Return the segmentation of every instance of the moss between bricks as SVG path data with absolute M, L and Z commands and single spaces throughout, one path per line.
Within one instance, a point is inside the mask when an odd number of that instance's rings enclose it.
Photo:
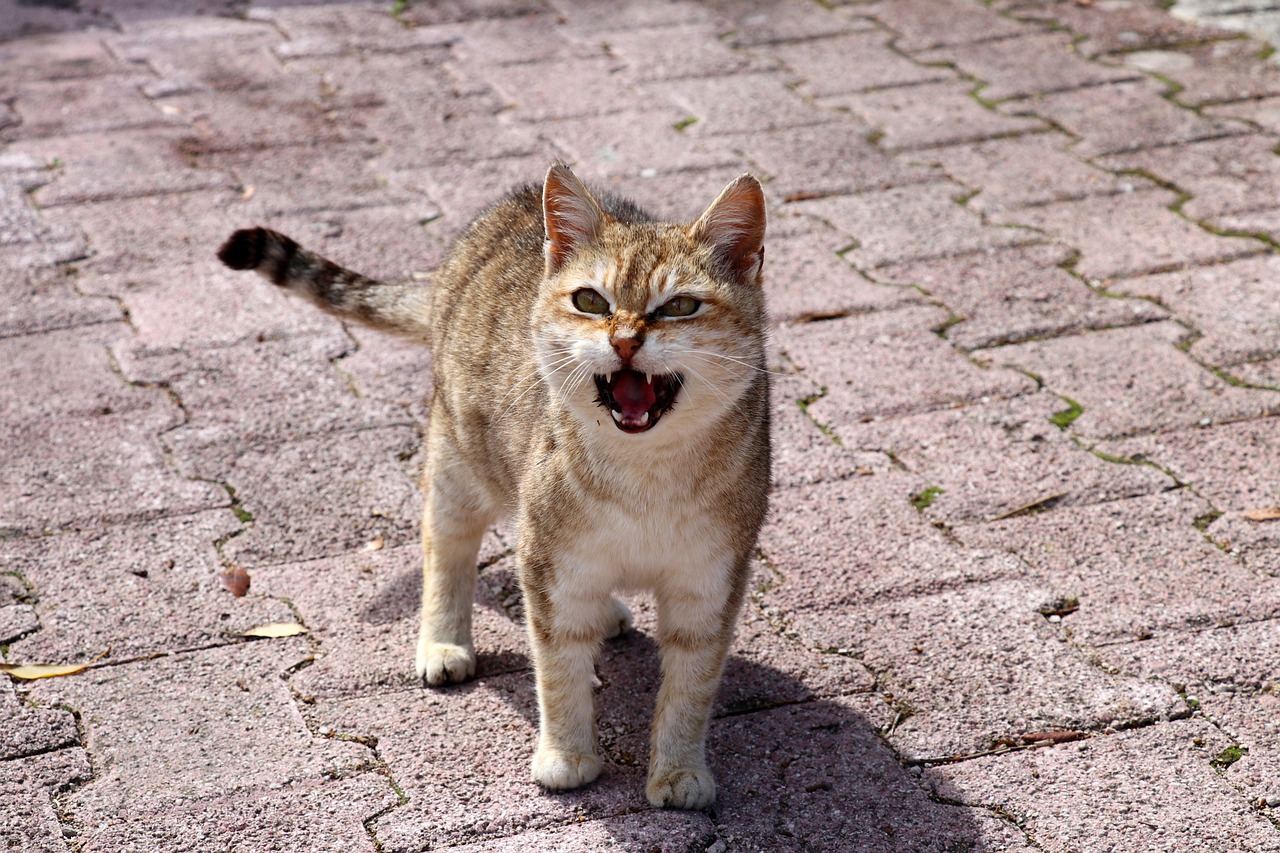
M 1221 771 L 1225 771 L 1229 767 L 1244 756 L 1248 751 L 1247 747 L 1243 747 L 1239 745 L 1233 745 L 1223 750 L 1210 761 L 1211 766 Z
M 1067 429 L 1079 416 L 1083 414 L 1083 407 L 1077 402 L 1069 398 L 1063 397 L 1062 399 L 1068 404 L 1069 408 L 1051 415 L 1049 419 L 1053 424 L 1061 429 Z
M 936 500 L 937 496 L 946 491 L 940 486 L 930 486 L 911 496 L 909 500 L 912 506 L 918 511 L 922 512 Z

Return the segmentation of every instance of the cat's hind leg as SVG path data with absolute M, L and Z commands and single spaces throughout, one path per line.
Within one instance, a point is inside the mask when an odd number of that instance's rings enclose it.
M 496 516 L 442 429 L 436 426 L 443 421 L 433 417 L 427 438 L 427 463 L 423 478 L 424 506 L 422 528 L 423 560 L 423 584 L 420 627 L 415 668 L 424 684 L 434 686 L 461 682 L 474 676 L 476 659 L 472 638 L 472 613 L 477 577 L 476 562 L 482 536 Z

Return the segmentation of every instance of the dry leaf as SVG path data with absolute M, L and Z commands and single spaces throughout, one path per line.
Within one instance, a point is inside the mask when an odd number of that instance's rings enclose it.
M 368 542 L 363 546 L 363 550 L 367 552 L 378 551 L 383 549 L 385 545 L 385 539 L 381 534 Z
M 240 196 L 241 200 L 248 200 L 252 198 L 256 191 L 256 187 L 251 184 L 243 186 Z
M 242 632 L 241 636 L 261 638 L 279 638 L 293 636 L 308 633 L 308 628 L 296 623 L 271 623 L 254 627 Z
M 29 664 L 24 665 L 12 664 L 0 664 L 0 671 L 5 673 L 16 679 L 27 680 L 64 676 L 79 673 L 88 667 L 89 663 L 65 665 Z
M 1280 507 L 1276 506 L 1248 510 L 1243 513 L 1244 518 L 1257 522 L 1265 521 L 1280 520 Z
M 251 582 L 250 574 L 241 567 L 232 567 L 223 571 L 220 576 L 221 584 L 236 597 L 243 597 L 249 589 Z
M 1042 743 L 1059 744 L 1084 739 L 1090 737 L 1088 732 L 1072 730 L 1050 730 L 1046 731 L 1024 734 L 1020 736 L 1020 740 L 1026 743 Z

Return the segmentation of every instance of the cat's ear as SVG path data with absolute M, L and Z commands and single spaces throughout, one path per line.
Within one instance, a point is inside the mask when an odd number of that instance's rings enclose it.
M 546 263 L 546 275 L 550 276 L 557 272 L 578 249 L 595 238 L 604 220 L 604 213 L 587 189 L 565 165 L 558 163 L 551 166 L 545 178 L 543 196 L 543 208 L 545 228 L 544 252 Z
M 745 284 L 758 284 L 763 263 L 766 219 L 764 195 L 759 182 L 749 174 L 744 174 L 728 185 L 688 231 L 692 237 L 710 245 L 717 261 L 739 282 Z

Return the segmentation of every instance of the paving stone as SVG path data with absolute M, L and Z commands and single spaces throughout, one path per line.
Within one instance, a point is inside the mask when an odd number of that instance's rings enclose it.
M 603 176 L 591 184 L 595 189 L 628 198 L 655 217 L 670 222 L 692 222 L 716 199 L 726 186 L 747 170 L 741 165 L 702 170 L 673 172 L 643 173 L 638 177 L 618 174 Z M 770 231 L 766 239 L 771 239 L 774 232 Z
M 1280 270 L 1280 259 L 1266 255 L 1223 264 L 1118 281 L 1108 291 L 1154 299 L 1203 335 L 1191 345 L 1190 354 L 1212 365 L 1228 365 L 1280 355 L 1280 335 L 1275 334 L 1280 325 L 1280 306 L 1275 298 L 1274 283 Z
M 412 188 L 416 187 L 438 203 L 444 212 L 440 220 L 432 222 L 429 229 L 443 245 L 450 245 L 480 212 L 514 188 L 543 180 L 551 161 L 543 155 L 533 154 L 518 157 L 479 161 L 451 161 L 422 168 L 392 173 L 392 179 Z
M 1177 350 L 1187 338 L 1187 329 L 1175 323 L 1161 322 L 974 352 L 978 361 L 1013 367 L 1042 376 L 1045 387 L 1062 397 L 1076 400 L 1084 412 L 1069 425 L 1072 433 L 1088 438 L 1106 438 L 1192 426 L 1201 422 L 1255 417 L 1280 410 L 1280 397 L 1270 392 L 1233 388 Z
M 924 776 L 938 795 L 950 802 L 999 806 L 1038 839 L 1053 840 L 1044 847 L 1050 850 L 1170 851 L 1191 849 L 1207 851 L 1280 851 L 1280 836 L 1273 825 L 1255 811 L 1208 762 L 1230 743 L 1224 735 L 1204 720 L 1184 720 L 1064 745 L 928 769 Z M 1098 816 L 1097 820 L 1079 821 L 1081 812 Z
M 865 138 L 873 128 L 849 116 L 837 116 L 832 122 L 817 125 L 730 137 L 724 142 L 739 151 L 752 163 L 760 176 L 768 178 L 765 188 L 768 196 L 776 202 L 791 202 L 825 195 L 888 189 L 894 186 L 938 180 L 938 171 L 924 165 L 889 157 Z
M 0 766 L 13 768 L 12 760 L 26 756 L 43 754 L 61 748 L 78 745 L 78 734 L 74 717 L 69 711 L 61 709 L 30 707 L 19 700 L 8 680 L 0 686 L 0 739 Z
M 1067 151 L 1060 134 L 1035 133 L 1010 138 L 985 140 L 974 144 L 942 147 L 917 156 L 937 162 L 950 178 L 977 192 L 965 206 L 991 214 L 1022 207 L 1100 195 L 1113 195 L 1151 186 L 1150 181 L 1134 175 L 1116 175 L 1090 165 Z
M 25 82 L 15 87 L 15 108 L 23 123 L 10 133 L 17 139 L 63 137 L 71 134 L 110 131 L 132 128 L 153 128 L 177 124 L 177 120 L 156 109 L 139 91 L 149 78 L 144 76 L 112 75 L 66 80 Z
M 1254 363 L 1237 365 L 1231 368 L 1227 372 L 1242 381 L 1256 386 L 1280 390 L 1280 359 L 1270 359 Z
M 287 5 L 255 7 L 248 13 L 253 20 L 269 21 L 290 40 L 277 46 L 276 51 L 285 58 L 297 58 L 305 56 L 325 56 L 378 51 L 401 51 L 422 47 L 425 41 L 417 28 L 407 27 L 388 12 L 385 5 L 366 2 L 351 2 L 309 6 Z
M 1243 132 L 1246 126 L 1237 122 L 1201 117 L 1191 110 L 1179 107 L 1162 97 L 1158 86 L 1149 80 L 1118 83 L 1041 96 L 1031 100 L 1010 102 L 999 107 L 999 111 L 1011 115 L 1030 115 L 1048 119 L 1082 140 L 1073 150 L 1085 156 L 1125 153 L 1141 149 L 1233 135 Z M 1125 122 L 1114 121 L 1114 116 L 1126 116 Z
M 828 393 L 808 406 L 812 418 L 839 431 L 843 425 L 951 406 L 987 397 L 1016 395 L 1034 389 L 1031 380 L 1011 371 L 991 371 L 976 367 L 930 330 L 944 322 L 947 316 L 936 309 L 923 306 L 820 322 L 780 326 L 777 332 L 778 345 L 816 383 L 827 388 Z
M 7 849 L 29 851 L 33 853 L 66 853 L 69 849 L 58 815 L 51 800 L 54 793 L 91 778 L 91 770 L 83 749 L 71 748 L 20 760 L 0 762 L 0 795 L 4 798 L 5 808 L 0 814 L 0 843 Z
M 775 70 L 776 62 L 760 54 L 735 50 L 717 39 L 715 26 L 706 24 L 691 24 L 641 29 L 630 29 L 607 34 L 608 54 L 618 57 L 629 65 L 625 75 L 628 79 L 641 82 L 723 76 L 735 74 Z M 689 44 L 699 43 L 698 50 L 689 50 Z
M 1082 257 L 1075 263 L 1075 270 L 1088 279 L 1097 281 L 1216 262 L 1256 253 L 1264 246 L 1258 241 L 1218 236 L 1177 215 L 1169 207 L 1176 199 L 1165 191 L 1144 191 L 1118 195 L 1062 202 L 1010 212 L 1004 218 L 1041 229 L 1063 244 L 1079 250 Z
M 403 544 L 416 538 L 421 501 L 401 463 L 417 448 L 418 439 L 409 428 L 397 427 L 341 433 L 294 441 L 279 446 L 261 445 L 230 452 L 226 448 L 193 446 L 176 450 L 182 464 L 233 485 L 244 509 L 254 517 L 253 528 L 224 544 L 224 555 L 233 562 L 248 568 L 344 553 L 358 549 L 380 538 L 386 547 Z
M 270 86 L 281 76 L 281 64 L 270 48 L 281 40 L 279 30 L 267 24 L 238 21 L 239 26 L 232 27 L 225 23 L 212 30 L 167 29 L 150 26 L 137 35 L 126 34 L 111 41 L 112 51 L 123 60 L 136 65 L 144 65 L 155 73 L 157 77 L 143 86 L 142 92 L 152 99 L 162 99 L 173 95 L 200 92 L 238 92 Z M 167 105 L 161 103 L 159 108 L 165 113 Z
M 103 32 L 91 29 L 86 32 L 26 36 L 20 40 L 3 37 L 0 47 L 0 89 L 11 90 L 15 85 L 28 81 L 74 80 L 136 71 L 120 64 L 103 46 Z M 10 21 L 23 13 L 17 10 L 5 9 L 5 20 Z
M 888 0 L 868 6 L 864 11 L 899 34 L 893 44 L 898 50 L 912 54 L 939 47 L 963 45 L 967 51 L 975 48 L 976 44 L 1037 32 L 1041 27 L 998 15 L 987 8 L 959 0 Z M 939 20 L 946 20 L 946 27 L 938 27 Z
M 765 277 L 765 287 L 770 313 L 775 320 L 798 321 L 892 308 L 919 301 L 919 294 L 909 289 L 873 283 L 840 257 L 838 252 L 848 246 L 847 238 L 827 227 L 806 217 L 782 218 L 775 217 L 767 240 L 768 254 Z
M 1258 211 L 1269 211 L 1275 208 L 1275 199 L 1280 192 L 1280 172 L 1275 168 L 1278 162 L 1271 140 L 1256 134 L 1137 151 L 1097 160 L 1102 167 L 1115 170 L 1141 169 L 1177 186 L 1191 196 L 1181 208 L 1192 219 L 1211 219 L 1221 227 L 1233 227 L 1223 220 L 1224 215 Z M 1240 230 L 1269 230 L 1265 228 L 1241 228 Z
M 603 850 L 644 850 L 653 853 L 680 853 L 689 849 L 691 845 L 709 846 L 716 841 L 716 828 L 707 815 L 693 812 L 670 812 L 652 811 L 556 827 L 482 842 L 451 847 L 457 853 L 592 853 Z
M 891 461 L 883 454 L 875 452 L 858 452 L 838 444 L 806 414 L 801 404 L 818 397 L 822 390 L 802 374 L 782 374 L 771 379 L 771 414 L 773 473 L 773 483 L 775 490 L 825 481 L 844 479 L 854 475 L 865 476 L 886 471 L 891 467 Z
M 1233 39 L 1162 50 L 1129 52 L 1119 55 L 1117 59 L 1129 67 L 1159 74 L 1177 83 L 1180 87 L 1175 97 L 1181 103 L 1197 106 L 1280 95 L 1280 69 L 1264 59 L 1265 47 L 1250 39 Z
M 920 476 L 903 471 L 873 470 L 873 474 L 789 489 L 773 494 L 773 510 L 761 535 L 760 549 L 782 578 L 764 593 L 764 603 L 794 618 L 818 620 L 833 612 L 845 613 L 881 602 L 913 598 L 972 583 L 1020 576 L 1026 568 L 1013 557 L 990 551 L 968 551 L 957 547 L 910 503 L 929 483 Z M 827 649 L 845 648 L 848 644 L 810 633 L 802 635 L 808 644 Z
M 882 267 L 873 273 L 877 281 L 904 286 L 915 285 L 942 302 L 962 321 L 946 328 L 946 340 L 966 350 L 1036 338 L 1054 337 L 1062 334 L 1141 323 L 1165 318 L 1168 312 L 1147 300 L 1110 298 L 1091 289 L 1061 267 L 1072 255 L 1064 246 L 1034 245 L 1025 247 Z
M 451 67 L 467 69 L 468 74 L 483 66 L 520 64 L 586 57 L 608 56 L 607 44 L 602 38 L 598 27 L 590 29 L 571 29 L 566 27 L 564 15 L 548 12 L 508 18 L 489 18 L 416 28 L 412 31 L 419 37 L 447 43 Z M 619 31 L 611 31 L 609 37 L 613 38 Z
M 729 44 L 738 48 L 749 48 L 787 42 L 805 42 L 848 33 L 876 30 L 875 21 L 859 15 L 858 9 L 847 10 L 822 6 L 795 0 L 780 3 L 767 0 L 737 0 L 733 2 L 716 4 L 715 18 Z
M 1086 38 L 1078 49 L 1087 56 L 1183 45 L 1239 36 L 1228 30 L 1185 22 L 1170 16 L 1164 7 L 1156 2 L 1123 0 L 1119 3 L 1110 3 L 1101 8 L 1081 6 L 1070 0 L 998 0 L 992 8 L 1020 20 L 1055 22 Z
M 930 595 L 873 602 L 853 610 L 837 608 L 795 614 L 794 629 L 810 643 L 850 650 L 877 675 L 877 686 L 891 696 L 899 714 L 885 735 L 899 757 L 919 761 L 965 756 L 997 747 L 1003 739 L 1050 730 L 1099 730 L 1110 726 L 1141 724 L 1179 712 L 1186 707 L 1170 688 L 1138 679 L 1110 675 L 1091 666 L 1079 652 L 1055 634 L 1037 610 L 1051 592 L 1044 587 L 1024 580 L 972 585 Z
M 1247 122 L 1273 134 L 1280 130 L 1280 97 L 1271 96 L 1258 99 L 1208 107 L 1203 111 L 1206 116 L 1217 118 Z
M 42 702 L 61 702 L 78 709 L 95 765 L 102 768 L 95 779 L 60 801 L 71 823 L 101 831 L 155 815 L 159 810 L 204 799 L 335 775 L 349 775 L 372 764 L 372 753 L 360 744 L 318 739 L 306 728 L 280 673 L 308 657 L 308 642 L 303 638 L 245 643 L 118 666 L 92 669 L 73 678 L 48 680 L 32 690 L 33 697 Z
M 673 107 L 668 109 L 618 113 L 602 116 L 540 123 L 539 133 L 557 149 L 568 154 L 575 173 L 588 182 L 615 175 L 633 178 L 645 175 L 722 167 L 745 171 L 745 163 L 720 139 L 709 140 L 680 132 L 677 128 L 682 118 L 681 112 Z
M 951 69 L 917 64 L 890 49 L 891 34 L 873 30 L 838 35 L 833 37 L 771 46 L 767 52 L 792 70 L 798 78 L 798 91 L 811 96 L 821 97 L 936 81 L 951 81 L 957 77 Z
M 918 57 L 921 61 L 952 63 L 960 71 L 980 81 L 979 97 L 987 101 L 1001 101 L 1060 92 L 1128 80 L 1143 79 L 1143 75 L 1136 70 L 1105 65 L 1080 57 L 1074 49 L 1074 40 L 1068 33 L 1042 32 L 1015 38 L 1006 38 L 965 45 L 961 48 L 951 47 L 922 54 Z
M 227 505 L 226 491 L 212 484 L 186 480 L 170 472 L 156 436 L 179 423 L 180 413 L 171 407 L 158 407 L 145 413 L 134 412 L 68 420 L 39 421 L 14 426 L 0 459 L 0 527 L 35 534 L 84 523 L 107 523 L 192 512 Z
M 88 247 L 83 234 L 66 223 L 59 221 L 50 221 L 39 215 L 28 197 L 29 186 L 23 181 L 0 181 L 0 269 L 28 270 L 43 266 L 50 266 L 85 257 L 88 253 Z
M 356 342 L 356 348 L 334 362 L 334 368 L 347 378 L 355 392 L 365 400 L 388 402 L 401 407 L 413 417 L 415 422 L 424 422 L 428 414 L 432 390 L 432 380 L 429 349 L 421 344 L 396 338 L 390 335 L 372 330 L 353 328 L 349 332 Z
M 408 26 L 431 26 L 446 23 L 522 16 L 546 11 L 549 5 L 542 0 L 444 0 L 421 6 L 410 5 L 398 17 Z
M 51 269 L 46 267 L 6 274 L 5 290 L 11 296 L 0 304 L 0 337 L 31 335 L 74 327 L 119 322 L 123 317 L 118 305 L 109 300 L 82 296 L 74 290 L 74 278 L 63 269 Z
M 687 128 L 686 133 L 702 135 L 760 133 L 824 123 L 833 119 L 829 113 L 814 108 L 803 100 L 800 95 L 785 86 L 781 75 L 772 73 L 738 74 L 731 77 L 669 81 L 640 90 L 638 97 L 654 96 L 674 103 L 686 110 L 697 122 Z
M 110 851 L 129 849 L 181 850 L 196 853 L 217 853 L 231 849 L 332 851 L 332 853 L 377 849 L 363 823 L 398 803 L 398 798 L 385 776 L 371 772 L 332 781 L 306 781 L 279 788 L 238 793 L 149 814 L 125 824 L 114 824 L 103 830 L 85 832 L 83 851 Z
M 548 62 L 515 66 L 490 66 L 483 70 L 484 77 L 498 92 L 505 103 L 513 108 L 513 115 L 517 120 L 528 122 L 595 116 L 642 106 L 626 87 L 619 62 L 610 58 L 575 58 Z
M 983 107 L 970 94 L 971 84 L 965 81 L 948 81 L 823 98 L 823 105 L 848 109 L 884 133 L 877 143 L 891 151 L 897 151 L 946 146 L 1048 129 L 1043 122 L 1035 118 L 1011 118 Z
M 27 4 L 17 0 L 0 0 L 0 40 L 16 42 L 20 39 L 24 41 L 32 38 L 82 29 L 106 28 L 110 26 L 110 21 L 99 13 L 72 7 L 60 8 L 56 6 Z
M 280 602 L 267 599 L 254 588 L 246 598 L 234 599 L 220 584 L 221 563 L 214 544 L 240 533 L 242 526 L 230 512 L 217 510 L 144 523 L 90 527 L 48 538 L 8 540 L 0 544 L 0 554 L 31 583 L 43 629 L 14 644 L 10 656 L 23 662 L 75 663 L 93 660 L 108 649 L 111 662 L 225 642 L 226 634 L 259 624 L 294 621 L 289 609 Z M 67 571 L 74 568 L 77 583 L 66 583 Z
M 1076 642 L 1098 645 L 1191 627 L 1205 627 L 1242 620 L 1276 617 L 1280 612 L 1280 585 L 1254 574 L 1205 539 L 1194 524 L 1210 510 L 1208 503 L 1185 492 L 1172 492 L 1089 506 L 1071 508 L 979 526 L 959 528 L 955 533 L 969 546 L 1012 550 L 1028 563 L 1049 594 L 1047 601 L 1078 605 L 1079 609 L 1062 617 L 1062 624 Z
M 1106 462 L 1075 443 L 1049 419 L 1064 408 L 1064 402 L 1048 393 L 1037 394 L 861 425 L 843 424 L 837 430 L 846 447 L 882 451 L 940 491 L 923 511 L 927 517 L 950 525 L 998 518 L 1028 507 L 1043 509 L 1113 500 L 1173 488 L 1175 481 L 1154 467 Z
M 293 602 L 318 645 L 315 663 L 293 675 L 289 684 L 308 702 L 381 693 L 425 690 L 414 669 L 421 595 L 422 549 L 414 544 L 255 570 L 253 591 Z M 508 549 L 492 532 L 482 544 L 480 559 L 482 566 L 473 625 L 479 679 L 515 672 L 527 672 L 530 667 L 525 629 L 507 615 L 498 596 L 502 584 L 490 576 L 505 573 L 512 584 L 510 560 L 494 565 Z

